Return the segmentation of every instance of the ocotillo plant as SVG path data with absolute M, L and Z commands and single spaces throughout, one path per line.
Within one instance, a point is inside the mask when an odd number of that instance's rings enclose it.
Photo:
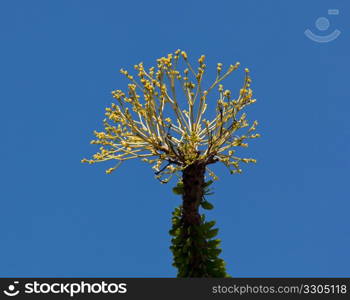
M 104 131 L 94 131 L 96 138 L 90 143 L 101 145 L 99 152 L 93 155 L 92 159 L 83 159 L 82 162 L 93 163 L 116 159 L 117 164 L 105 171 L 110 174 L 124 161 L 135 158 L 140 158 L 145 162 L 152 164 L 156 177 L 162 183 L 167 183 L 174 174 L 180 179 L 173 191 L 182 196 L 182 204 L 173 211 L 172 227 L 169 233 L 173 236 L 171 248 L 174 257 L 173 264 L 178 270 L 177 277 L 226 277 L 225 263 L 220 257 L 219 239 L 214 239 L 218 230 L 213 228 L 215 221 L 206 222 L 204 214 L 200 214 L 199 208 L 212 209 L 213 205 L 205 199 L 213 180 L 206 180 L 206 172 L 216 181 L 216 176 L 207 166 L 221 161 L 232 173 L 241 173 L 240 163 L 256 162 L 255 159 L 238 157 L 235 153 L 237 147 L 248 147 L 246 139 L 260 137 L 254 132 L 257 125 L 256 120 L 245 134 L 237 135 L 238 130 L 249 126 L 246 116 L 242 111 L 246 106 L 256 101 L 253 97 L 249 72 L 246 68 L 243 85 L 234 99 L 230 90 L 223 88 L 222 81 L 239 67 L 239 63 L 229 66 L 225 72 L 221 63 L 216 65 L 216 79 L 209 85 L 204 88 L 203 77 L 206 67 L 204 54 L 199 58 L 197 68 L 192 66 L 185 51 L 178 50 L 157 60 L 157 67 L 151 67 L 146 70 L 142 62 L 134 66 L 137 74 L 133 76 L 127 70 L 120 70 L 131 82 L 126 93 L 121 90 L 116 90 L 111 93 L 117 101 L 105 110 Z M 216 106 L 215 115 L 211 121 L 204 118 L 208 103 Z M 218 96 L 211 95 L 214 89 L 218 90 Z M 183 71 L 179 70 L 183 64 Z

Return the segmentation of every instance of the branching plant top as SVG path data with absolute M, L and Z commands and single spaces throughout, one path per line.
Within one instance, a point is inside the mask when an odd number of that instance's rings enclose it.
M 233 95 L 231 91 L 223 88 L 222 81 L 240 67 L 238 62 L 225 69 L 220 62 L 216 67 L 216 79 L 204 88 L 203 78 L 206 68 L 204 54 L 199 58 L 197 67 L 192 66 L 185 51 L 177 50 L 172 54 L 157 59 L 157 67 L 151 67 L 146 70 L 142 62 L 134 66 L 137 74 L 133 76 L 126 70 L 120 70 L 131 82 L 128 86 L 127 92 L 116 90 L 112 92 L 113 97 L 117 100 L 117 104 L 113 103 L 106 110 L 104 122 L 104 131 L 94 133 L 97 138 L 90 143 L 101 145 L 99 152 L 93 155 L 92 159 L 83 159 L 82 162 L 92 163 L 112 160 L 116 160 L 117 164 L 105 172 L 112 173 L 123 161 L 135 158 L 139 158 L 153 165 L 157 178 L 163 183 L 168 182 L 172 176 L 195 162 L 200 162 L 206 166 L 216 162 L 222 162 L 233 173 L 241 173 L 240 163 L 257 162 L 252 158 L 242 158 L 235 155 L 235 147 L 248 147 L 247 139 L 261 136 L 254 132 L 258 123 L 255 120 L 244 135 L 236 135 L 237 130 L 250 126 L 245 115 L 242 111 L 246 106 L 255 102 L 251 88 L 251 79 L 247 68 L 245 74 L 243 85 L 237 95 Z M 211 121 L 205 118 L 208 105 L 216 106 L 215 114 Z M 217 179 L 216 175 L 206 167 L 209 174 L 213 179 Z M 177 68 L 184 65 L 182 72 Z

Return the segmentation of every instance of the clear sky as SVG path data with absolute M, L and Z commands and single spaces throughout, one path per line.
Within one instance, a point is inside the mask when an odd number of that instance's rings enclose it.
M 0 276 L 125 277 L 173 277 L 177 272 L 171 265 L 169 228 L 171 212 L 181 199 L 170 191 L 175 181 L 165 185 L 158 184 L 149 165 L 139 161 L 128 161 L 110 176 L 103 172 L 114 164 L 84 165 L 79 161 L 94 154 L 98 147 L 89 143 L 94 129 L 101 130 L 104 108 L 112 102 L 111 90 L 126 88 L 127 82 L 119 72 L 122 67 L 132 70 L 134 64 L 142 61 L 149 67 L 158 58 L 179 48 L 187 51 L 191 60 L 196 60 L 202 54 L 206 54 L 208 69 L 218 62 L 228 65 L 240 60 L 242 67 L 250 67 L 255 97 L 259 100 L 247 109 L 249 120 L 259 119 L 261 139 L 252 140 L 248 149 L 243 149 L 240 154 L 258 158 L 258 164 L 246 166 L 242 175 L 230 175 L 224 167 L 216 166 L 220 179 L 215 185 L 215 195 L 210 197 L 216 208 L 208 217 L 216 220 L 228 271 L 232 276 L 251 277 L 279 276 L 294 277 L 321 277 L 350 276 L 350 199 L 349 195 L 350 105 L 349 79 L 350 61 L 350 2 L 345 0 L 274 1 L 270 0 L 232 1 L 70 1 L 0 1 L 0 73 L 1 99 L 0 122 L 1 127 L 0 252 Z M 339 38 L 327 43 L 318 43 L 306 37 L 303 32 L 308 29 L 320 36 L 327 36 L 337 29 L 341 31 Z M 235 87 L 243 81 L 242 69 L 225 82 L 225 87 Z M 328 9 L 339 9 L 339 15 L 328 15 Z

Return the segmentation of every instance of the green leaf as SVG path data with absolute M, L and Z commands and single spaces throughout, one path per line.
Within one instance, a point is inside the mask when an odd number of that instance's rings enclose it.
M 180 217 L 181 215 L 181 205 L 178 207 L 176 207 L 172 214 L 174 217 Z
M 177 236 L 181 233 L 180 232 L 179 228 L 174 228 L 170 230 L 169 229 L 169 234 L 172 236 Z
M 220 249 L 209 249 L 208 252 L 209 256 L 213 258 L 215 258 L 223 251 Z
M 217 222 L 213 220 L 205 223 L 206 225 L 207 223 L 208 229 L 209 229 L 215 225 L 216 223 Z
M 210 180 L 206 182 L 203 184 L 204 189 L 205 188 L 206 188 L 210 186 L 214 181 L 212 180 Z
M 206 236 L 206 237 L 210 239 L 211 238 L 215 237 L 218 233 L 218 229 L 216 228 L 217 229 L 213 229 L 208 232 Z
M 174 194 L 178 195 L 182 195 L 184 191 L 184 186 L 182 182 L 178 182 L 176 186 L 175 187 L 174 186 L 172 190 Z
M 211 222 L 206 222 L 201 225 L 202 232 L 206 233 L 217 223 L 214 221 L 209 221 Z
M 180 188 L 176 186 L 176 188 L 175 186 L 172 190 L 174 194 L 178 195 L 182 195 L 183 193 L 183 188 Z
M 204 195 L 210 195 L 214 194 L 209 187 L 213 182 L 213 180 L 211 180 L 209 181 L 204 183 L 203 186 L 204 191 Z
M 208 248 L 215 248 L 220 246 L 221 240 L 219 239 L 214 239 L 216 240 L 212 240 L 208 241 Z
M 201 206 L 205 209 L 210 210 L 214 208 L 214 206 L 212 204 L 207 201 L 203 201 L 202 203 L 201 201 Z

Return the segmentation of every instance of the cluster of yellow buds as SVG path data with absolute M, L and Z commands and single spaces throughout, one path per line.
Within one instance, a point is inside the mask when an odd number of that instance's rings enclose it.
M 111 93 L 118 103 L 112 103 L 110 107 L 106 108 L 106 118 L 103 122 L 105 130 L 101 132 L 94 131 L 96 139 L 90 143 L 102 145 L 99 152 L 93 155 L 92 159 L 83 159 L 82 162 L 91 163 L 117 159 L 117 164 L 113 167 L 108 169 L 106 173 L 111 173 L 124 161 L 129 159 L 138 158 L 153 165 L 157 178 L 162 182 L 168 182 L 173 175 L 199 160 L 207 165 L 220 161 L 230 169 L 231 173 L 241 173 L 239 162 L 249 163 L 257 160 L 250 158 L 241 158 L 234 155 L 233 147 L 247 147 L 246 139 L 259 137 L 261 135 L 252 133 L 256 129 L 257 121 L 255 121 L 248 131 L 249 134 L 239 136 L 235 133 L 240 129 L 249 126 L 245 113 L 240 113 L 244 107 L 255 102 L 251 88 L 250 70 L 246 68 L 243 85 L 235 99 L 231 99 L 232 95 L 230 90 L 224 88 L 222 81 L 239 67 L 239 63 L 230 65 L 225 72 L 222 62 L 217 64 L 217 75 L 215 81 L 204 89 L 202 82 L 206 67 L 204 55 L 200 56 L 197 71 L 192 66 L 185 51 L 178 50 L 157 60 L 157 68 L 151 67 L 146 71 L 142 62 L 133 67 L 137 72 L 136 78 L 123 69 L 119 70 L 132 82 L 128 86 L 128 92 L 124 93 L 120 90 L 116 90 Z M 216 116 L 210 121 L 204 119 L 211 93 L 216 87 L 220 96 L 216 101 Z M 180 103 L 178 90 L 180 85 L 187 103 Z M 182 75 L 177 68 L 181 57 L 185 68 Z M 217 175 L 208 169 L 208 174 L 217 180 Z

